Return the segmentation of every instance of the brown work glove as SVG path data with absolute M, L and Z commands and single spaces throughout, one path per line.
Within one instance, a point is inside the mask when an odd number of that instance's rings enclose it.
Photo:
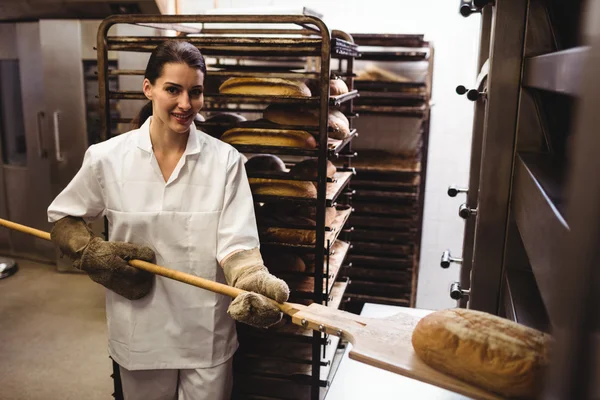
M 228 313 L 233 319 L 255 327 L 266 328 L 280 322 L 282 314 L 279 308 L 266 298 L 267 297 L 281 303 L 285 302 L 289 297 L 289 286 L 282 280 L 277 278 L 269 273 L 263 262 L 259 248 L 237 252 L 227 258 L 222 264 L 226 280 L 229 285 L 249 292 L 236 297 L 229 306 Z
M 123 242 L 108 242 L 96 237 L 82 218 L 68 216 L 61 219 L 55 223 L 51 233 L 51 239 L 58 246 L 62 253 L 68 256 L 73 262 L 73 266 L 88 273 L 91 279 L 120 295 L 130 300 L 137 300 L 148 294 L 152 287 L 155 275 L 128 265 L 127 260 L 136 259 L 151 262 L 155 255 L 152 249 L 145 247 Z

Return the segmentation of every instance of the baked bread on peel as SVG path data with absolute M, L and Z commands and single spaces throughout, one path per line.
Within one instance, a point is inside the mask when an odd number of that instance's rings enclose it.
M 450 309 L 433 312 L 421 319 L 416 326 L 412 335 L 412 345 L 417 356 L 429 366 L 441 372 L 482 388 L 508 397 L 525 398 L 535 398 L 541 389 L 544 369 L 549 363 L 549 348 L 552 338 L 547 334 L 497 316 L 478 311 L 466 309 Z

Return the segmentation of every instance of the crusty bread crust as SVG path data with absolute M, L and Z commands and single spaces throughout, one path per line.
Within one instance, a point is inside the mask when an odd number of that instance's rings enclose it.
M 544 367 L 548 366 L 549 358 L 548 354 L 551 337 L 544 333 L 493 315 L 473 310 L 463 309 L 449 309 L 435 312 L 421 319 L 413 332 L 412 339 L 413 348 L 420 359 L 433 368 L 485 389 L 510 397 L 532 398 L 539 394 Z
M 219 88 L 219 92 L 223 94 L 258 95 L 287 96 L 311 97 L 311 90 L 302 82 L 292 80 L 277 78 L 241 78 L 231 78 L 226 80 Z
M 311 182 L 305 181 L 282 180 L 276 179 L 253 178 L 249 178 L 249 182 L 251 187 L 252 193 L 256 195 L 270 195 L 277 196 L 311 198 L 317 198 L 317 191 L 315 187 Z
M 259 234 L 261 241 L 281 243 L 311 245 L 316 243 L 316 230 L 306 230 L 283 228 L 269 227 L 267 228 L 259 228 Z
M 314 137 L 309 133 L 305 131 L 295 130 L 267 129 L 253 128 L 234 128 L 227 131 L 221 136 L 221 140 L 229 144 L 274 146 L 287 147 L 294 147 L 306 149 L 313 149 L 317 147 L 317 143 Z
M 339 79 L 331 79 L 330 82 L 330 96 L 336 96 L 348 93 L 349 89 L 345 82 L 341 79 L 337 78 Z

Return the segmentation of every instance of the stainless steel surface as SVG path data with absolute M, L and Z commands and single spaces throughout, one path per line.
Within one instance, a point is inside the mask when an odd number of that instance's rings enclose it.
M 51 230 L 46 211 L 48 206 L 56 194 L 65 187 L 79 168 L 87 145 L 87 136 L 83 95 L 83 76 L 81 72 L 81 33 L 78 21 L 45 21 L 14 24 L 14 47 L 19 67 L 22 109 L 23 113 L 22 122 L 27 155 L 21 168 L 3 164 L 2 171 L 6 178 L 2 184 L 5 218 L 46 231 Z M 56 260 L 56 251 L 52 243 L 32 239 L 10 231 L 7 252 L 13 254 L 23 253 L 47 261 Z M 64 161 L 59 164 L 53 157 L 46 156 L 50 152 Z M 53 112 L 61 110 L 60 128 L 57 119 L 58 115 Z M 54 136 L 59 131 L 61 136 Z
M 39 229 L 48 230 L 51 226 L 47 221 L 46 210 L 51 200 L 50 167 L 49 160 L 38 155 L 43 154 L 42 143 L 50 143 L 49 139 L 43 136 L 50 132 L 38 123 L 47 121 L 39 119 L 39 112 L 45 108 L 45 98 L 43 72 L 43 63 L 39 24 L 34 22 L 16 24 L 16 46 L 18 54 L 21 82 L 21 94 L 23 106 L 23 122 L 27 151 L 27 161 L 23 169 L 12 169 L 5 166 L 5 171 L 8 176 L 5 195 L 8 199 L 8 209 L 9 219 Z M 53 259 L 55 254 L 53 244 L 29 238 L 15 232 L 11 232 L 12 251 L 29 254 L 44 259 Z
M 489 72 L 489 59 L 486 59 L 484 63 L 481 67 L 476 80 L 475 86 L 476 90 L 480 91 L 484 91 L 485 87 L 485 85 L 484 84 L 488 76 Z
M 542 89 L 574 96 L 578 95 L 581 89 L 582 69 L 585 64 L 589 51 L 589 47 L 580 47 L 544 55 L 530 57 L 525 60 L 523 78 L 523 86 L 533 88 Z
M 18 270 L 18 266 L 14 259 L 4 258 L 6 257 L 0 257 L 0 279 L 8 278 L 9 277 L 15 274 Z
M 53 116 L 53 129 L 55 152 L 55 160 L 58 162 L 64 162 L 64 157 L 61 151 L 60 144 L 60 124 L 59 120 L 60 112 L 55 110 L 52 114 Z
M 502 273 L 502 261 L 508 216 L 508 205 L 513 163 L 512 155 L 515 147 L 515 129 L 517 121 L 517 105 L 519 100 L 526 19 L 528 7 L 528 0 L 517 0 L 513 1 L 499 1 L 493 9 L 492 41 L 490 48 L 490 67 L 487 84 L 488 90 L 485 120 L 485 135 L 482 148 L 482 158 L 479 181 L 479 196 L 477 200 L 478 213 L 475 228 L 475 237 L 471 278 L 471 292 L 469 302 L 471 308 L 496 314 L 498 311 Z
M 572 157 L 565 194 L 566 198 L 566 219 L 570 228 L 566 241 L 551 243 L 553 275 L 552 287 L 561 293 L 561 299 L 547 304 L 549 313 L 553 316 L 553 333 L 556 341 L 546 386 L 545 399 L 586 399 L 597 398 L 600 394 L 599 373 L 599 350 L 598 332 L 600 324 L 600 317 L 597 306 L 600 300 L 600 277 L 598 267 L 600 232 L 600 181 L 597 176 L 600 166 L 598 151 L 600 147 L 600 138 L 597 134 L 597 128 L 600 124 L 600 114 L 597 109 L 600 102 L 600 81 L 596 78 L 600 66 L 600 30 L 591 35 L 590 48 L 582 74 L 584 85 L 580 91 L 579 106 L 574 119 Z M 587 30 L 592 23 L 596 27 L 600 20 L 600 2 L 588 2 L 593 19 L 588 20 Z
M 43 146 L 43 138 L 42 140 L 43 132 L 43 124 L 44 124 L 43 120 L 45 116 L 45 114 L 42 110 L 37 113 L 37 120 L 36 118 L 37 126 L 37 137 L 38 153 L 38 157 L 41 158 L 45 158 L 47 157 L 47 153 Z
M 85 152 L 88 147 L 82 59 L 80 21 L 62 20 L 41 20 L 39 24 L 43 64 L 43 81 L 45 109 L 48 114 L 53 113 L 48 132 L 54 135 L 53 140 L 47 143 L 53 143 L 52 150 L 55 155 L 51 160 L 52 198 L 58 194 L 70 181 L 79 169 Z
M 453 263 L 462 264 L 463 260 L 462 258 L 458 258 L 452 257 L 451 253 L 449 249 L 446 249 L 442 254 L 440 262 L 440 266 L 443 268 L 449 268 L 452 262 Z
M 473 216 L 477 216 L 478 211 L 477 208 L 471 208 L 465 203 L 464 203 L 459 206 L 459 210 L 458 213 L 461 218 L 466 219 L 467 219 Z
M 470 290 L 462 288 L 460 282 L 455 282 L 451 284 L 449 291 L 450 296 L 453 300 L 457 300 L 458 301 L 462 299 L 468 298 L 470 295 Z

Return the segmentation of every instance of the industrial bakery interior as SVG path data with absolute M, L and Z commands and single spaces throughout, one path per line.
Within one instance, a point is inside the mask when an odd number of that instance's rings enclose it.
M 597 128 L 600 124 L 600 2 L 589 0 L 430 0 L 416 1 L 216 0 L 4 0 L 0 11 L 0 400 L 108 399 L 147 400 L 498 399 L 509 398 L 600 399 L 597 307 L 600 279 L 596 268 L 600 235 Z

